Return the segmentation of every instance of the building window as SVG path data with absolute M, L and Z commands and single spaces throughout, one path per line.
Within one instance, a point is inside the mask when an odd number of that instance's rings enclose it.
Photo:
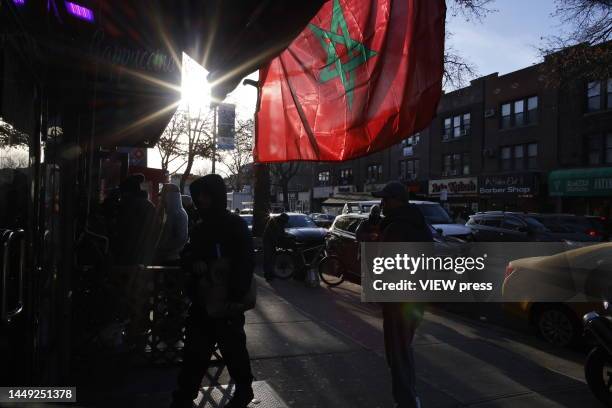
M 469 134 L 471 129 L 471 113 L 466 113 L 464 114 L 455 116 L 444 119 L 444 126 L 442 134 L 443 140 L 446 141 L 453 139 L 459 138 Z
M 418 144 L 420 141 L 420 133 L 417 133 L 403 140 L 402 143 L 403 148 L 402 149 L 402 155 L 405 157 L 409 157 L 414 155 L 415 153 L 414 149 Z
M 518 171 L 529 169 L 530 170 L 537 169 L 537 164 L 538 148 L 536 143 L 532 143 L 530 144 L 525 144 L 510 146 L 505 146 L 501 148 L 500 163 L 500 167 L 502 171 L 509 171 L 513 170 Z
M 369 165 L 367 168 L 367 183 L 375 183 L 383 179 L 383 168 L 382 164 L 375 164 L 373 165 Z
M 442 172 L 443 176 L 456 176 L 469 174 L 470 170 L 470 158 L 469 153 L 461 154 L 457 153 L 442 155 L 442 161 L 443 165 Z
M 413 160 L 404 160 L 399 162 L 399 178 L 402 180 L 413 180 L 417 178 L 419 171 L 420 161 L 417 159 Z
M 587 139 L 587 155 L 586 160 L 587 164 L 595 166 L 605 164 L 612 164 L 612 133 L 601 135 L 602 134 L 590 135 Z
M 510 147 L 502 147 L 501 152 L 501 170 L 506 171 L 511 170 L 512 168 L 512 151 Z
M 602 81 L 592 81 L 587 84 L 587 112 L 594 112 L 608 109 L 612 109 L 612 78 Z M 605 93 L 601 92 L 605 90 Z
M 318 173 L 318 180 L 320 185 L 328 185 L 330 181 L 330 171 L 323 171 Z
M 527 145 L 527 168 L 530 170 L 538 169 L 537 168 L 538 145 L 536 143 L 532 143 Z
M 346 168 L 340 170 L 340 183 L 344 185 L 352 183 L 353 179 L 353 175 L 352 168 Z
M 501 107 L 501 118 L 500 127 L 503 129 L 535 124 L 538 120 L 538 96 L 531 96 L 533 97 L 526 98 L 503 104 Z

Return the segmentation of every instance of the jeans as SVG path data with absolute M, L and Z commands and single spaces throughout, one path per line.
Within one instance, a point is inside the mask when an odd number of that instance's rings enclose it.
M 416 329 L 422 317 L 422 307 L 416 304 L 402 303 L 384 303 L 383 308 L 383 318 L 384 340 L 387 363 L 390 369 L 392 378 L 392 393 L 398 408 L 419 408 L 420 405 L 415 386 L 416 380 L 412 343 Z
M 243 314 L 231 318 L 215 319 L 205 316 L 193 306 L 186 321 L 186 337 L 184 351 L 183 364 L 178 377 L 178 388 L 173 394 L 174 403 L 188 403 L 197 397 L 203 377 L 207 370 L 216 345 L 218 345 L 229 373 L 236 385 L 236 392 L 250 388 L 253 379 L 248 351 L 246 345 L 246 337 L 244 329 L 245 319 Z

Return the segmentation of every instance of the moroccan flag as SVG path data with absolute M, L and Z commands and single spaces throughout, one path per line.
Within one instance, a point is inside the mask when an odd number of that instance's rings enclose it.
M 255 148 L 255 159 L 259 162 L 278 162 L 299 160 L 322 161 L 343 161 L 372 153 L 388 147 L 428 126 L 435 113 L 440 96 L 443 70 L 445 5 L 444 0 L 329 0 L 286 50 L 260 70 L 261 92 L 257 115 L 257 138 Z

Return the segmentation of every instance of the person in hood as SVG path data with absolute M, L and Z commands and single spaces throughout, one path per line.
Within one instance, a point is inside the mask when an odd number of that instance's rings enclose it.
M 180 253 L 188 241 L 188 216 L 182 204 L 181 195 L 178 186 L 171 184 L 164 184 L 162 188 L 159 212 L 161 231 L 157 246 L 156 263 L 167 265 L 177 264 L 180 259 Z
M 387 362 L 391 371 L 393 396 L 398 408 L 415 408 L 420 407 L 420 402 L 416 392 L 415 384 L 416 380 L 412 343 L 416 329 L 422 319 L 424 308 L 421 303 L 383 303 L 383 324 L 384 340 Z M 371 194 L 375 197 L 381 198 L 382 212 L 384 217 L 380 225 L 381 234 L 380 242 L 433 242 L 433 237 L 430 229 L 423 215 L 415 205 L 409 203 L 409 193 L 401 182 L 390 182 L 380 191 Z
M 190 233 L 190 241 L 182 254 L 183 268 L 188 274 L 187 292 L 192 301 L 186 322 L 186 328 L 183 363 L 179 374 L 177 390 L 173 394 L 172 408 L 192 407 L 193 401 L 197 396 L 203 376 L 207 370 L 216 345 L 218 345 L 231 377 L 236 385 L 234 396 L 226 407 L 233 408 L 246 408 L 253 398 L 252 375 L 244 328 L 245 320 L 244 313 L 232 314 L 231 317 L 215 318 L 208 315 L 204 306 L 205 300 L 198 298 L 198 293 L 195 289 L 203 270 L 220 258 L 228 261 L 228 299 L 232 302 L 240 302 L 250 289 L 254 267 L 254 254 L 251 234 L 245 221 L 239 216 L 227 210 L 227 197 L 225 183 L 219 175 L 211 174 L 198 179 L 190 185 L 190 192 L 200 216 L 200 220 Z
M 120 199 L 117 210 L 117 220 L 113 239 L 114 243 L 115 262 L 120 265 L 129 265 L 148 264 L 152 263 L 155 243 L 157 236 L 155 229 L 155 206 L 148 199 L 146 191 L 141 190 L 140 185 L 146 180 L 142 174 L 135 174 L 127 177 L 120 185 Z

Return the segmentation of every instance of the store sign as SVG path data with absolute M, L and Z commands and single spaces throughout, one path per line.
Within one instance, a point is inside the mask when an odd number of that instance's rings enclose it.
M 477 187 L 478 181 L 476 177 L 471 177 L 467 178 L 460 178 L 436 180 L 429 180 L 429 196 L 451 197 L 456 196 L 474 195 L 478 193 Z
M 533 195 L 538 193 L 538 178 L 536 174 L 530 173 L 526 173 L 522 174 L 501 175 L 487 176 L 481 176 L 479 179 L 479 193 L 482 195 Z
M 552 172 L 549 177 L 549 187 L 551 196 L 598 197 L 612 196 L 612 168 L 594 168 L 587 169 L 563 170 Z

